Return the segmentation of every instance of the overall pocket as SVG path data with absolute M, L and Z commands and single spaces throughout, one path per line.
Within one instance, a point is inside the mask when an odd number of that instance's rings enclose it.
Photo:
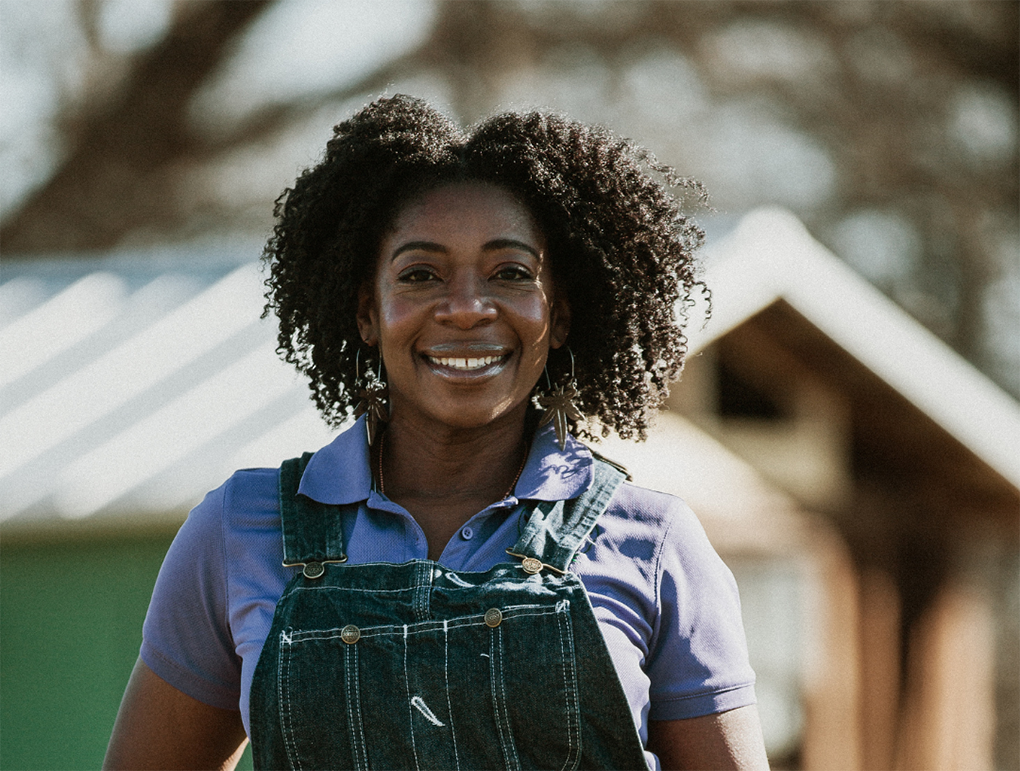
M 356 628 L 356 618 L 350 626 L 324 630 L 285 630 L 280 637 L 278 680 L 281 726 L 289 761 L 294 768 L 417 769 L 575 769 L 580 757 L 580 721 L 575 654 L 569 601 L 561 600 L 551 604 L 503 606 L 468 615 L 409 624 Z

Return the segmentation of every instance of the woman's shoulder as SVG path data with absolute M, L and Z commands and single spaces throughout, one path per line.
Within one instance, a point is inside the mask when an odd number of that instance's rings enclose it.
M 708 539 L 700 520 L 684 500 L 674 495 L 625 481 L 615 492 L 606 511 L 599 520 L 595 535 L 604 537 L 616 545 L 619 553 L 630 555 L 634 561 L 643 563 L 644 569 L 653 582 L 658 580 L 663 570 L 693 574 L 717 571 L 721 561 Z
M 626 480 L 619 487 L 612 501 L 610 506 L 625 507 L 631 512 L 651 517 L 662 518 L 682 517 L 697 520 L 693 512 L 683 499 L 673 494 L 642 486 L 630 480 Z
M 646 487 L 636 483 L 627 467 L 604 455 L 590 447 L 586 447 L 594 464 L 601 465 L 608 471 L 624 475 L 624 479 L 614 494 L 610 502 L 610 510 L 618 510 L 625 509 L 635 515 L 658 519 L 680 516 L 698 521 L 696 516 L 682 499 L 672 494 Z
M 169 556 L 181 551 L 188 554 L 190 559 L 200 556 L 211 563 L 221 563 L 232 542 L 248 533 L 279 529 L 278 468 L 250 468 L 236 471 L 218 487 L 207 493 L 201 502 L 192 508 L 176 536 Z
M 667 532 L 677 533 L 691 533 L 703 535 L 704 531 L 698 518 L 684 500 L 672 494 L 645 487 L 628 480 L 618 487 L 611 500 L 605 514 L 610 520 L 618 520 L 622 523 L 630 523 L 632 527 L 658 540 L 666 536 Z
M 224 506 L 233 508 L 239 506 L 247 508 L 253 503 L 263 508 L 267 503 L 279 509 L 279 484 L 280 468 L 257 467 L 236 470 L 222 485 Z
M 202 501 L 191 512 L 188 519 L 194 519 L 230 521 L 240 516 L 279 516 L 279 468 L 246 468 L 235 471 L 218 487 L 207 494 Z

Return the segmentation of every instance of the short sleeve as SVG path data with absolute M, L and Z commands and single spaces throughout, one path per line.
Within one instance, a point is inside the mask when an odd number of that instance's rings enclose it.
M 684 719 L 721 712 L 755 703 L 753 671 L 749 663 L 737 587 L 732 574 L 710 544 L 700 523 L 690 509 L 675 498 L 674 505 L 658 557 L 656 572 L 659 615 L 645 667 L 650 679 L 650 720 Z
M 228 621 L 228 600 L 223 529 L 222 525 L 225 485 L 208 494 L 191 512 L 175 538 L 162 564 L 144 624 L 141 658 L 152 671 L 175 688 L 196 699 L 212 706 L 225 709 L 239 709 L 241 662 L 236 654 Z

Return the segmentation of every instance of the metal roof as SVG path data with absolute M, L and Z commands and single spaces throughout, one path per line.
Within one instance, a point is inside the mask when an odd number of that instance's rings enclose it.
M 689 334 L 693 353 L 781 299 L 788 303 L 837 345 L 908 400 L 934 422 L 1015 487 L 1020 488 L 1020 404 L 812 237 L 794 214 L 778 208 L 763 208 L 744 216 L 737 228 L 710 249 L 710 265 L 706 281 L 712 290 L 712 316 L 702 329 L 693 324 Z
M 99 512 L 139 514 L 186 510 L 236 468 L 278 464 L 281 458 L 318 448 L 332 437 L 310 404 L 308 387 L 276 355 L 273 322 L 259 319 L 263 303 L 262 276 L 258 262 L 217 259 L 159 260 L 148 254 L 126 254 L 86 265 L 43 263 L 5 268 L 0 301 L 8 316 L 0 331 L 0 520 L 7 522 L 45 518 L 83 518 Z

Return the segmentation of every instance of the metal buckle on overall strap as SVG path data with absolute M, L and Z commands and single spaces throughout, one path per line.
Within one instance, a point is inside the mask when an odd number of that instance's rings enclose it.
M 292 567 L 303 566 L 302 574 L 309 579 L 319 579 L 325 572 L 324 564 L 341 564 L 347 561 L 346 555 L 339 559 L 303 562 L 282 563 L 284 567 Z
M 508 555 L 522 559 L 522 567 L 524 571 L 530 575 L 539 573 L 542 569 L 546 568 L 560 575 L 564 575 L 566 572 L 546 563 L 542 563 L 539 559 L 531 556 L 516 553 L 507 548 L 506 552 Z

